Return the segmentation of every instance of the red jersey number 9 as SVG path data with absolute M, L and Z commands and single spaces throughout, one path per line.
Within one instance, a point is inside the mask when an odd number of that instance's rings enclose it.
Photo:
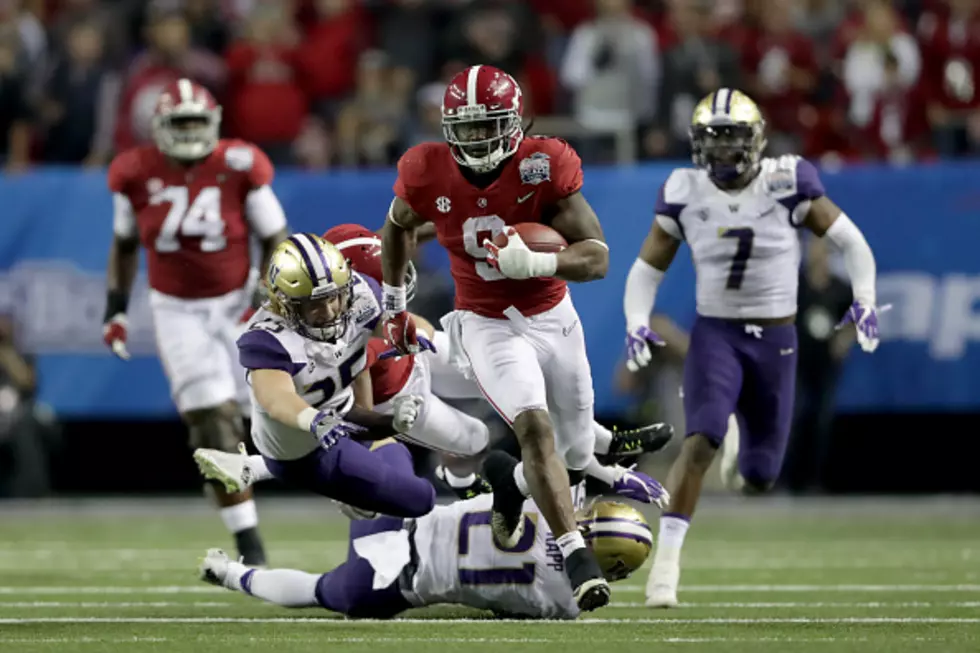
M 487 239 L 492 239 L 504 229 L 506 223 L 497 215 L 470 217 L 463 224 L 463 232 L 464 248 L 467 254 L 477 260 L 475 267 L 478 276 L 487 281 L 494 281 L 507 278 L 497 270 L 485 262 L 488 252 L 481 244 Z

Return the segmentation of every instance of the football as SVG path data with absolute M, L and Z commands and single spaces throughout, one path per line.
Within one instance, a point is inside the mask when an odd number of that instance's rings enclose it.
M 553 253 L 559 252 L 568 247 L 568 243 L 561 234 L 549 226 L 539 223 L 526 222 L 513 225 L 508 225 L 515 229 L 529 249 L 533 251 Z M 506 233 L 498 233 L 493 240 L 494 244 L 500 247 L 506 246 L 508 239 Z

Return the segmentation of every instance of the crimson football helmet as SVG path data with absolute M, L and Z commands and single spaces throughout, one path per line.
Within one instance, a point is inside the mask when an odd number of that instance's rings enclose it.
M 344 224 L 333 227 L 323 234 L 323 238 L 334 245 L 348 260 L 355 271 L 372 278 L 380 284 L 383 282 L 382 257 L 382 242 L 379 236 L 365 227 L 355 224 Z M 417 274 L 413 263 L 409 261 L 405 276 L 406 301 L 410 301 L 415 297 L 417 282 Z
M 185 77 L 167 85 L 159 96 L 152 121 L 152 134 L 158 149 L 164 154 L 175 159 L 188 161 L 204 158 L 214 151 L 218 143 L 221 118 L 221 108 L 208 90 Z
M 444 136 L 456 161 L 477 172 L 488 172 L 496 168 L 517 150 L 523 138 L 523 101 L 521 89 L 512 76 L 492 66 L 475 65 L 455 75 L 445 91 L 442 107 L 442 124 Z

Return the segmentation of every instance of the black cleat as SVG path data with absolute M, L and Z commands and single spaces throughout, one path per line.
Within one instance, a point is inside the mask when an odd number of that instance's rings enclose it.
M 493 491 L 493 504 L 491 518 L 491 528 L 494 538 L 499 546 L 504 549 L 513 549 L 519 542 L 524 533 L 524 521 L 523 508 L 526 497 L 520 492 L 514 479 L 514 470 L 517 464 L 516 459 L 501 451 L 491 451 L 483 462 L 483 475 Z
M 234 535 L 237 549 L 242 563 L 250 567 L 263 567 L 267 565 L 263 544 L 258 532 L 258 528 L 249 528 L 238 532 Z
M 627 458 L 634 458 L 645 453 L 654 453 L 664 448 L 670 441 L 675 433 L 672 425 L 664 423 L 654 423 L 640 428 L 621 431 L 613 429 L 613 436 L 607 456 L 618 461 Z
M 489 494 L 493 492 L 491 485 L 479 474 L 475 474 L 475 480 L 469 486 L 463 487 L 455 487 L 447 480 L 445 467 L 441 465 L 436 468 L 435 473 L 436 477 L 440 480 L 461 500 L 466 500 L 471 499 L 483 494 Z
M 610 586 L 603 576 L 594 554 L 588 548 L 582 548 L 575 551 L 565 559 L 565 568 L 573 589 L 573 597 L 581 611 L 586 612 L 595 610 L 608 604 L 611 596 Z

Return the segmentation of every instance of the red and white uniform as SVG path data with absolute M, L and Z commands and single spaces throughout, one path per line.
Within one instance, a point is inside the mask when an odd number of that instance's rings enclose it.
M 476 188 L 463 176 L 450 145 L 427 143 L 412 148 L 399 160 L 395 194 L 409 205 L 417 215 L 435 224 L 439 242 L 448 250 L 456 285 L 456 311 L 441 320 L 451 340 L 451 360 L 469 378 L 475 379 L 485 397 L 509 424 L 526 409 L 548 410 L 554 422 L 558 451 L 569 469 L 582 470 L 592 459 L 594 446 L 592 380 L 581 326 L 564 281 L 553 277 L 512 281 L 487 264 L 483 241 L 501 232 L 506 225 L 540 221 L 546 210 L 560 200 L 581 190 L 583 180 L 580 158 L 566 142 L 553 138 L 524 138 L 510 158 L 503 162 L 498 179 L 486 188 Z M 455 91 L 463 97 L 482 84 L 464 84 L 468 89 Z
M 121 238 L 138 237 L 147 254 L 150 299 L 159 352 L 171 385 L 172 396 L 181 412 L 215 406 L 230 400 L 248 401 L 244 373 L 238 365 L 235 341 L 239 333 L 239 319 L 249 303 L 250 235 L 265 239 L 287 227 L 281 206 L 269 186 L 274 171 L 266 155 L 253 144 L 223 139 L 207 157 L 189 166 L 179 165 L 150 144 L 119 153 L 109 168 L 108 183 L 114 198 L 114 233 Z
M 390 348 L 382 338 L 374 338 L 369 342 L 367 363 L 373 387 L 374 410 L 383 414 L 393 414 L 393 399 L 398 396 L 415 395 L 423 397 L 424 403 L 413 427 L 406 436 L 398 436 L 422 446 L 461 456 L 471 456 L 484 452 L 489 445 L 489 429 L 483 422 L 447 404 L 433 392 L 432 365 L 438 364 L 437 355 L 431 352 L 425 352 L 412 356 L 378 359 L 379 355 Z

